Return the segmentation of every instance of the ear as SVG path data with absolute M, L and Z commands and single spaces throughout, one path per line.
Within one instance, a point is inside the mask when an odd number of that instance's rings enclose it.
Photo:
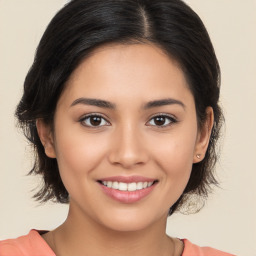
M 56 158 L 53 135 L 52 128 L 41 119 L 37 119 L 36 122 L 37 131 L 40 138 L 42 144 L 45 150 L 45 154 L 49 157 L 52 158 Z
M 212 129 L 214 121 L 214 115 L 212 107 L 207 107 L 206 110 L 206 118 L 201 128 L 198 133 L 195 149 L 194 154 L 194 158 L 193 163 L 197 163 L 203 160 L 208 147 Z

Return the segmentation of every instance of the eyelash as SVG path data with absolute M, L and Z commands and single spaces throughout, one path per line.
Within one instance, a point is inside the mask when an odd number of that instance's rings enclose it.
M 90 128 L 98 128 L 104 126 L 109 126 L 110 124 L 106 119 L 106 118 L 99 114 L 93 114 L 93 113 L 82 117 L 79 121 L 82 125 L 87 127 Z M 169 123 L 164 125 L 152 125 L 154 126 L 161 129 L 161 128 L 165 128 L 173 124 L 178 122 L 176 118 L 171 115 L 166 114 L 162 113 L 160 113 L 151 117 L 149 121 L 145 124 L 148 126 L 151 126 L 146 124 L 149 123 L 156 118 L 164 118 L 165 122 L 164 122 L 165 124 L 166 120 L 169 120 Z M 100 123 L 101 123 L 103 119 L 105 123 L 106 121 L 106 124 L 102 125 L 91 125 L 91 121 L 93 121 L 89 119 L 92 118 L 93 117 L 100 118 Z M 90 125 L 84 123 L 88 120 L 89 120 L 90 124 Z
M 101 119 L 101 121 L 103 120 L 108 124 L 107 126 L 111 125 L 110 124 L 102 115 L 98 114 L 95 113 L 94 115 L 93 113 L 82 117 L 79 121 L 82 125 L 90 128 L 97 128 L 102 126 L 97 126 L 89 125 L 85 124 L 86 121 L 93 117 L 96 117 Z
M 156 127 L 162 129 L 172 125 L 173 124 L 174 124 L 178 122 L 176 118 L 174 116 L 163 113 L 158 113 L 160 114 L 157 114 L 151 117 L 149 121 L 146 123 L 148 123 L 156 118 L 164 118 L 166 123 L 166 119 L 169 120 L 169 123 L 164 125 L 153 125 Z

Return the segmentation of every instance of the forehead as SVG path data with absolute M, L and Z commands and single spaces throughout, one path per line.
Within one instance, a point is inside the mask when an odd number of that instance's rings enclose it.
M 63 94 L 73 100 L 77 97 L 93 97 L 106 98 L 111 101 L 115 102 L 124 98 L 132 100 L 139 97 L 145 101 L 153 100 L 150 98 L 165 98 L 170 97 L 183 98 L 188 96 L 191 98 L 191 94 L 183 72 L 176 61 L 168 56 L 158 47 L 154 45 L 142 44 L 134 44 L 128 45 L 112 44 L 96 48 L 75 70 L 67 83 L 66 88 Z

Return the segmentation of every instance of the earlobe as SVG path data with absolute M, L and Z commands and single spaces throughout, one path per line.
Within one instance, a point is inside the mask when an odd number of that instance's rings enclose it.
M 42 144 L 45 150 L 45 154 L 49 157 L 52 158 L 56 158 L 55 148 L 54 145 L 54 141 L 51 127 L 44 122 L 43 119 L 37 119 L 36 122 L 37 131 L 40 138 Z
M 211 134 L 214 121 L 214 115 L 212 107 L 207 107 L 206 110 L 206 117 L 205 121 L 200 130 L 198 133 L 197 140 L 195 148 L 194 155 L 193 163 L 197 163 L 203 160 L 209 144 Z

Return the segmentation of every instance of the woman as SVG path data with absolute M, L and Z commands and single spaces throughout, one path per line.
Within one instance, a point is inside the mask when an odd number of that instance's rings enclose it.
M 31 173 L 42 174 L 45 186 L 34 196 L 41 201 L 54 200 L 61 203 L 69 203 L 69 213 L 65 222 L 53 231 L 40 231 L 32 230 L 28 235 L 12 240 L 0 241 L 0 256 L 21 255 L 130 255 L 231 255 L 211 248 L 201 248 L 188 241 L 170 237 L 165 234 L 167 217 L 188 204 L 193 196 L 205 198 L 213 185 L 217 184 L 213 174 L 213 168 L 216 160 L 215 145 L 218 138 L 222 119 L 221 111 L 218 105 L 220 72 L 218 63 L 210 40 L 206 30 L 200 19 L 189 7 L 179 0 L 158 1 L 150 0 L 113 0 L 107 1 L 73 0 L 62 9 L 51 21 L 39 45 L 34 62 L 26 78 L 23 96 L 17 108 L 16 115 L 27 137 L 34 146 L 37 156 Z

